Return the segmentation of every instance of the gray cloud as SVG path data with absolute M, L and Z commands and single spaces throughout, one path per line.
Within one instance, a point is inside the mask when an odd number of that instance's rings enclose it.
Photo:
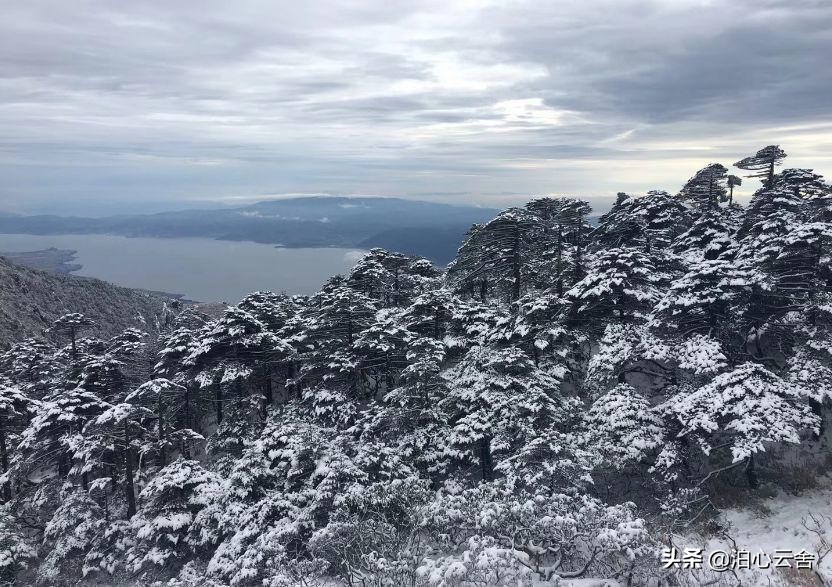
M 279 3 L 206 1 L 109 3 L 104 1 L 15 0 L 5 3 L 0 36 L 0 210 L 106 212 L 146 207 L 160 210 L 272 193 L 368 193 L 498 205 L 514 203 L 531 194 L 571 192 L 595 199 L 601 207 L 618 190 L 675 189 L 698 167 L 716 159 L 728 164 L 762 145 L 778 141 L 791 155 L 790 162 L 831 174 L 832 70 L 826 62 L 832 51 L 832 5 L 824 1 L 597 0 L 569 4 L 532 0 L 508 3 L 485 0 Z

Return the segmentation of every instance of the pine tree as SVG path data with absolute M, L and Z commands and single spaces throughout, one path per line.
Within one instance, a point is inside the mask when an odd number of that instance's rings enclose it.
M 594 454 L 597 462 L 614 469 L 623 469 L 629 465 L 641 463 L 664 443 L 665 434 L 661 419 L 651 408 L 649 401 L 627 383 L 620 383 L 595 400 L 585 416 L 585 436 L 583 440 L 588 450 Z
M 733 164 L 740 169 L 752 172 L 748 177 L 754 177 L 761 178 L 765 186 L 772 187 L 774 179 L 774 169 L 787 155 L 778 145 L 770 145 L 760 150 L 753 156 L 747 157 Z
M 104 511 L 86 492 L 76 487 L 67 485 L 62 490 L 54 514 L 46 525 L 43 534 L 42 561 L 39 567 L 39 574 L 47 584 L 63 584 L 82 580 L 84 574 L 84 560 L 88 553 L 97 547 L 106 531 L 107 523 Z
M 563 294 L 564 287 L 575 282 L 582 269 L 582 256 L 592 229 L 586 219 L 592 209 L 586 202 L 572 198 L 563 197 L 553 198 L 546 197 L 533 200 L 526 204 L 526 209 L 531 213 L 533 221 L 536 225 L 530 237 L 536 245 L 528 252 L 527 271 L 532 287 L 529 292 L 533 295 L 552 286 L 559 296 Z
M 78 440 L 88 422 L 102 413 L 108 408 L 108 404 L 98 396 L 81 388 L 76 388 L 71 390 L 60 390 L 45 398 L 27 428 L 23 431 L 18 449 L 19 453 L 15 463 L 15 473 L 18 478 L 22 478 L 39 469 L 54 470 L 61 481 L 70 474 L 74 443 Z
M 353 351 L 357 360 L 357 371 L 364 381 L 364 385 L 372 390 L 372 397 L 378 397 L 395 386 L 398 374 L 406 364 L 407 345 L 414 338 L 414 334 L 402 325 L 400 312 L 380 311 L 377 316 L 376 321 L 358 335 L 353 346 Z
M 144 423 L 153 418 L 153 411 L 127 402 L 108 406 L 95 418 L 86 423 L 83 430 L 82 438 L 78 438 L 73 447 L 76 459 L 80 462 L 76 467 L 79 473 L 112 478 L 115 485 L 117 479 L 121 481 L 126 507 L 126 518 L 131 518 L 136 512 L 135 478 L 138 468 L 137 455 L 145 452 L 148 440 L 152 437 Z
M 49 331 L 69 337 L 71 347 L 73 360 L 77 360 L 78 356 L 76 345 L 78 335 L 83 331 L 94 326 L 94 322 L 90 319 L 80 313 L 71 313 L 63 315 L 54 321 Z
M 353 422 L 357 412 L 357 402 L 369 400 L 374 391 L 364 384 L 358 370 L 358 359 L 354 352 L 354 346 L 360 334 L 372 324 L 377 307 L 376 302 L 356 291 L 341 280 L 333 279 L 313 298 L 298 319 L 302 322 L 302 334 L 293 341 L 302 364 L 299 376 L 304 385 L 304 397 L 316 414 L 322 418 L 348 425 Z
M 567 305 L 569 323 L 579 327 L 587 327 L 591 329 L 603 329 L 603 324 L 609 321 L 630 322 L 640 320 L 658 299 L 658 287 L 661 281 L 650 257 L 640 250 L 613 248 L 597 252 L 590 260 L 585 277 L 564 294 Z
M 731 206 L 733 205 L 733 196 L 734 188 L 742 185 L 742 179 L 734 174 L 727 175 L 726 185 L 729 191 L 728 196 L 728 205 Z
M 808 200 L 826 195 L 831 187 L 823 181 L 823 176 L 816 174 L 810 169 L 785 169 L 775 176 L 773 188 L 778 188 L 791 189 L 796 197 Z
M 22 584 L 21 575 L 30 568 L 38 566 L 40 562 L 37 556 L 37 551 L 27 533 L 6 504 L 0 507 L 0 580 L 3 584 L 12 585 Z
M 472 348 L 458 364 L 445 374 L 449 391 L 448 397 L 440 403 L 449 412 L 452 430 L 448 443 L 462 454 L 471 450 L 479 461 L 480 478 L 486 482 L 494 479 L 495 457 L 500 458 L 533 437 L 533 431 L 557 419 L 560 408 L 558 401 L 560 382 L 537 368 L 525 354 L 514 348 L 503 349 L 476 346 Z
M 422 337 L 430 337 L 436 340 L 440 340 L 447 334 L 456 301 L 450 292 L 444 289 L 431 289 L 417 296 L 403 313 L 401 318 L 403 323 L 409 330 Z
M 611 248 L 640 248 L 647 252 L 665 250 L 677 236 L 687 230 L 691 223 L 691 213 L 685 205 L 665 192 L 655 190 L 642 197 L 630 197 L 619 199 L 607 213 L 601 216 L 598 227 L 593 231 L 591 249 L 596 250 Z
M 510 303 L 518 300 L 528 285 L 530 252 L 535 246 L 534 237 L 539 227 L 535 217 L 526 210 L 517 208 L 507 210 L 488 223 L 474 228 L 460 247 L 457 259 L 449 265 L 448 276 L 458 289 L 474 291 L 479 287 L 479 298 L 483 300 L 494 298 Z
M 683 276 L 672 283 L 665 294 L 655 306 L 654 313 L 659 319 L 662 327 L 680 333 L 684 336 L 696 333 L 711 334 L 721 341 L 734 336 L 740 329 L 737 321 L 752 299 L 770 288 L 771 284 L 765 277 L 744 264 L 725 260 L 702 260 L 693 264 Z
M 679 236 L 673 243 L 673 249 L 677 254 L 685 256 L 689 262 L 702 259 L 711 260 L 726 256 L 730 257 L 736 253 L 737 244 L 732 237 L 730 222 L 725 211 L 717 206 L 706 206 L 687 231 Z
M 436 406 L 448 396 L 447 383 L 441 376 L 447 350 L 443 343 L 433 338 L 417 338 L 408 345 L 407 364 L 402 371 L 400 384 L 384 395 L 383 404 L 368 424 L 368 433 L 394 445 L 398 454 L 416 467 L 423 475 L 433 477 L 444 471 L 447 465 L 444 455 L 444 443 L 441 439 L 445 438 L 449 431 L 444 413 Z
M 293 353 L 293 349 L 251 314 L 238 307 L 228 307 L 223 316 L 207 326 L 199 335 L 196 343 L 183 362 L 192 373 L 192 377 L 201 388 L 213 388 L 216 426 L 221 426 L 227 437 L 222 444 L 228 449 L 235 452 L 248 434 L 239 434 L 249 426 L 248 421 L 261 412 L 261 403 L 267 407 L 273 400 L 269 395 L 271 377 L 265 380 L 264 394 L 256 399 L 248 394 L 251 383 L 262 370 L 262 364 L 266 362 L 280 363 Z M 225 423 L 226 416 L 235 416 Z
M 679 435 L 694 438 L 705 455 L 710 455 L 715 447 L 715 434 L 729 437 L 730 459 L 731 464 L 745 463 L 749 486 L 754 488 L 758 485 L 753 458 L 755 454 L 765 451 L 765 443 L 780 442 L 799 443 L 801 431 L 817 429 L 819 421 L 805 402 L 807 390 L 783 379 L 759 364 L 746 362 L 727 372 L 716 376 L 711 382 L 689 393 L 681 394 L 668 401 L 667 408 L 678 420 L 682 427 Z
M 19 436 L 40 406 L 39 402 L 29 397 L 17 388 L 5 383 L 0 378 L 0 467 L 2 467 L 2 476 L 0 480 L 2 487 L 2 498 L 6 503 L 12 498 L 12 486 L 9 478 L 10 472 L 11 452 L 19 445 Z
M 37 399 L 43 398 L 53 388 L 56 379 L 60 379 L 62 372 L 67 368 L 56 355 L 56 349 L 45 342 L 35 339 L 28 339 L 21 342 L 14 344 L 4 353 L 0 357 L 0 372 L 24 392 L 27 396 Z
M 132 573 L 143 571 L 150 573 L 144 580 L 157 576 L 166 577 L 172 570 L 177 570 L 198 553 L 187 539 L 195 518 L 205 506 L 203 497 L 207 492 L 220 490 L 220 478 L 214 473 L 205 469 L 198 461 L 177 459 L 160 470 L 141 491 L 141 504 L 136 514 L 130 521 L 130 527 L 137 540 L 123 556 L 124 561 Z
M 155 378 L 144 383 L 127 395 L 125 402 L 148 409 L 155 413 L 157 436 L 156 451 L 158 455 L 159 468 L 166 466 L 170 452 L 179 448 L 185 454 L 189 453 L 190 442 L 203 438 L 189 428 L 194 410 L 193 399 L 190 395 L 188 388 L 163 378 Z
M 712 163 L 697 172 L 685 185 L 680 192 L 678 197 L 685 202 L 689 203 L 693 208 L 701 213 L 707 209 L 717 207 L 719 202 L 725 199 L 726 193 L 727 169 L 719 163 Z
M 385 307 L 393 306 L 400 307 L 406 304 L 432 280 L 440 275 L 427 260 L 390 252 L 379 248 L 374 248 L 353 267 L 348 278 L 348 284 L 368 297 L 376 300 Z

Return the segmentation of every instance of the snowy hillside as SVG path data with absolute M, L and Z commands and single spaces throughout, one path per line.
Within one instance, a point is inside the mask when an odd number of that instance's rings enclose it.
M 155 334 L 166 319 L 166 304 L 171 304 L 171 299 L 135 290 L 115 286 L 99 280 L 51 273 L 26 268 L 12 263 L 0 256 L 0 349 L 31 336 L 41 336 L 50 323 L 64 313 L 83 311 L 100 324 L 100 333 L 112 335 L 130 326 L 139 327 Z

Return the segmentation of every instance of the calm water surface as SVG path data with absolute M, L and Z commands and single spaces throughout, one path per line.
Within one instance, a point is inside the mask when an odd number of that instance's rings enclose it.
M 352 249 L 323 248 L 284 249 L 265 244 L 223 241 L 199 238 L 133 238 L 105 235 L 47 235 L 0 234 L 0 251 L 14 252 L 39 250 L 51 247 L 77 250 L 76 262 L 84 266 L 74 274 L 99 278 L 123 286 L 177 293 L 199 301 L 219 301 L 236 302 L 251 291 L 264 290 L 294 294 L 314 293 L 329 276 L 347 271 L 364 252 Z

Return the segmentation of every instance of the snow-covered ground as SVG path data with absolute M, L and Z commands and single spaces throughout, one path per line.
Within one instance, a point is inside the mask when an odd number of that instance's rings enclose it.
M 743 550 L 756 554 L 763 552 L 776 561 L 775 552 L 784 550 L 796 553 L 803 551 L 822 557 L 830 548 L 832 541 L 832 477 L 819 477 L 819 486 L 798 496 L 780 493 L 770 498 L 752 500 L 740 507 L 722 511 L 722 520 L 727 527 L 726 538 L 712 538 L 704 541 L 696 536 L 678 537 L 677 545 L 693 547 L 705 546 L 705 562 L 709 553 L 718 550 Z M 775 569 L 773 564 L 767 569 L 736 570 L 736 576 L 730 572 L 721 573 L 721 577 L 712 573 L 695 573 L 697 579 L 691 584 L 701 584 L 709 580 L 722 579 L 716 584 L 761 586 L 798 585 L 832 586 L 832 553 L 828 553 L 813 570 Z M 795 568 L 796 564 L 793 559 L 790 564 Z M 810 531 L 814 527 L 818 532 Z

